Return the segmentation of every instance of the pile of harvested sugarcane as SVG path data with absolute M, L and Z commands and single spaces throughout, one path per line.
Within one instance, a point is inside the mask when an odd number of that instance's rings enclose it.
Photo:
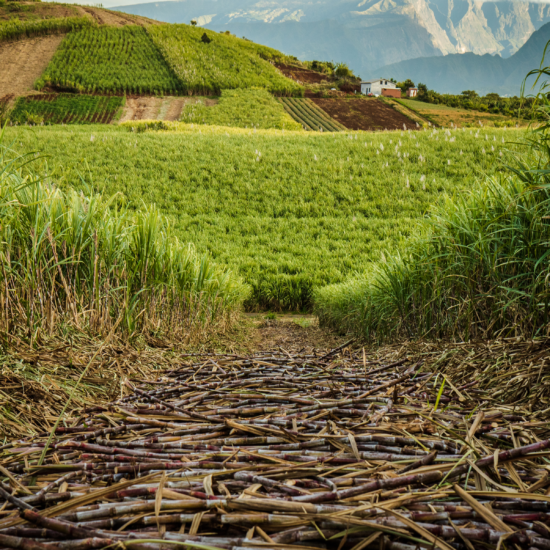
M 72 424 L 0 447 L 0 548 L 47 549 L 129 548 L 142 549 L 174 548 L 277 549 L 329 548 L 335 550 L 445 548 L 550 548 L 550 429 L 550 425 L 533 412 L 508 406 L 496 406 L 469 382 L 458 387 L 442 374 L 427 372 L 420 363 L 405 359 L 388 364 L 342 347 L 327 354 L 278 352 L 243 356 L 188 356 L 190 362 L 131 389 L 131 393 L 109 406 L 85 409 Z

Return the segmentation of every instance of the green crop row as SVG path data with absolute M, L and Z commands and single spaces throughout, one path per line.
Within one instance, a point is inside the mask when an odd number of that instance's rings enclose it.
M 346 129 L 343 125 L 333 119 L 326 113 L 316 105 L 308 99 L 282 98 L 283 105 L 289 114 L 307 130 L 314 131 L 323 131 L 334 132 L 345 131 Z
M 263 89 L 242 89 L 240 90 L 224 90 L 219 101 L 216 105 L 206 106 L 206 99 L 198 99 L 196 103 L 187 104 L 182 113 L 181 122 L 247 128 L 302 130 L 301 126 L 288 115 L 283 107 L 270 93 Z
M 0 21 L 0 41 L 12 40 L 26 37 L 59 33 L 66 33 L 80 29 L 94 26 L 95 24 L 92 20 L 86 17 L 69 17 L 65 18 L 55 18 L 40 20 L 35 20 L 23 21 L 14 18 L 7 21 Z
M 500 155 L 520 140 L 524 130 L 485 129 L 405 132 L 293 132 L 277 130 L 256 130 L 185 124 L 166 125 L 180 130 L 131 132 L 127 128 L 111 125 L 95 126 L 7 127 L 7 139 L 21 144 L 27 150 L 44 150 L 50 166 L 59 166 L 66 185 L 82 186 L 80 175 L 89 172 L 95 185 L 109 194 L 120 192 L 131 205 L 154 204 L 172 219 L 175 232 L 183 242 L 194 242 L 200 252 L 209 251 L 217 263 L 228 265 L 241 274 L 254 289 L 248 306 L 290 309 L 311 308 L 312 289 L 341 281 L 362 272 L 381 257 L 381 250 L 394 250 L 401 240 L 411 234 L 428 209 L 445 194 L 461 193 L 477 185 L 477 177 L 498 174 L 503 165 Z
M 50 95 L 19 97 L 10 116 L 10 123 L 15 124 L 62 124 L 109 123 L 116 117 L 124 103 L 124 98 L 115 96 L 111 97 L 68 94 L 48 94 Z
M 232 36 L 186 25 L 154 25 L 149 27 L 148 31 L 154 42 L 181 81 L 184 91 L 198 95 L 219 95 L 221 90 L 243 88 L 264 88 L 276 95 L 285 96 L 303 96 L 303 88 L 290 79 L 285 77 L 264 57 L 275 58 L 278 52 Z M 205 33 L 211 42 L 201 40 Z
M 126 26 L 121 28 L 105 27 L 86 29 L 71 33 L 64 39 L 37 85 L 37 89 L 50 86 L 81 92 L 154 94 L 177 94 L 182 92 L 182 84 L 167 64 L 147 33 L 141 26 Z

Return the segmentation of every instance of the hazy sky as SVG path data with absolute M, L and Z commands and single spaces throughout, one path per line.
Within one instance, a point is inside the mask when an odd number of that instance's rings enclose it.
M 153 0 L 100 0 L 103 7 L 107 8 L 111 8 L 117 6 L 121 6 L 138 4 L 147 3 L 154 3 Z M 87 0 L 64 0 L 65 3 L 81 4 L 86 5 L 96 5 Z M 529 0 L 536 2 L 538 1 L 542 3 L 549 3 L 550 0 Z M 527 0 L 511 0 L 514 1 L 521 2 Z M 163 1 L 170 1 L 168 0 L 160 0 Z M 492 0 L 485 0 L 490 1 Z

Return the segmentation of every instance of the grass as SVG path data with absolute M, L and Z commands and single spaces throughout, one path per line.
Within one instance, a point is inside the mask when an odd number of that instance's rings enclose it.
M 299 98 L 282 98 L 281 100 L 285 109 L 293 119 L 301 125 L 305 130 L 316 131 L 326 131 L 330 132 L 347 130 L 344 126 L 330 116 L 309 99 Z
M 416 100 L 406 99 L 397 99 L 395 101 L 417 113 L 437 126 L 446 127 L 458 126 L 461 127 L 479 127 L 479 122 L 486 126 L 491 125 L 498 127 L 502 127 L 507 126 L 512 127 L 519 123 L 521 126 L 525 126 L 525 122 L 503 115 L 450 107 L 446 105 L 427 103 Z
M 242 88 L 264 88 L 276 95 L 291 96 L 303 96 L 303 88 L 291 80 L 283 76 L 267 59 L 284 58 L 283 54 L 269 48 L 232 36 L 186 25 L 178 25 L 157 25 L 148 27 L 148 32 L 156 45 L 181 81 L 185 92 L 197 95 L 219 95 L 222 90 Z M 206 43 L 201 40 L 204 33 L 208 36 L 212 42 Z
M 20 97 L 10 115 L 11 124 L 62 124 L 110 123 L 119 114 L 124 103 L 124 97 L 115 97 L 93 96 L 70 94 L 49 94 L 43 95 Z
M 133 209 L 152 203 L 173 220 L 175 233 L 184 242 L 194 242 L 201 253 L 209 251 L 217 263 L 228 265 L 241 274 L 254 290 L 247 306 L 292 310 L 311 309 L 313 288 L 341 282 L 379 260 L 382 250 L 393 249 L 414 231 L 417 223 L 444 193 L 459 193 L 476 187 L 481 176 L 501 172 L 500 151 L 510 146 L 502 141 L 516 142 L 525 131 L 497 129 L 370 133 L 362 132 L 319 133 L 260 130 L 162 123 L 174 131 L 131 133 L 128 128 L 114 126 L 7 128 L 7 137 L 26 150 L 43 150 L 65 189 L 70 185 L 82 188 L 80 176 L 84 174 L 96 188 L 109 195 L 119 191 Z
M 88 18 L 84 17 L 65 17 L 61 18 L 57 18 L 23 21 L 17 18 L 11 19 L 7 21 L 0 21 L 0 41 L 13 40 L 32 36 L 71 32 L 77 30 L 95 26 L 94 22 Z
M 294 121 L 285 111 L 282 105 L 267 91 L 262 89 L 224 90 L 218 103 L 213 106 L 206 106 L 205 101 L 199 99 L 197 103 L 186 105 L 180 117 L 183 122 L 224 126 L 246 128 L 301 130 L 301 126 Z
M 130 338 L 140 335 L 169 335 L 185 342 L 197 331 L 205 331 L 232 313 L 247 296 L 248 289 L 234 273 L 215 265 L 207 255 L 196 253 L 193 247 L 178 240 L 166 219 L 152 205 L 131 212 L 116 201 L 120 198 L 69 188 L 65 192 L 58 187 L 56 179 L 48 177 L 47 166 L 27 155 L 21 156 L 2 142 L 0 137 L 0 265 L 2 272 L 0 283 L 0 330 L 33 341 L 43 335 L 67 334 L 74 330 L 89 334 L 104 335 L 115 327 L 118 335 Z
M 398 340 L 404 338 L 456 339 L 461 341 L 520 336 L 526 338 L 547 337 L 550 327 L 550 293 L 548 289 L 548 243 L 550 239 L 550 182 L 548 178 L 550 162 L 550 126 L 548 122 L 527 134 L 524 146 L 512 157 L 506 172 L 490 177 L 465 193 L 446 197 L 441 205 L 434 207 L 426 223 L 417 234 L 399 249 L 390 252 L 361 277 L 316 290 L 316 304 L 321 321 L 325 324 L 354 332 L 369 340 Z M 542 95 L 543 111 L 550 114 L 550 101 Z
M 121 28 L 107 27 L 89 28 L 68 34 L 61 44 L 46 70 L 36 85 L 37 89 L 53 86 L 63 89 L 82 92 L 110 93 L 157 94 L 176 95 L 182 92 L 181 83 L 169 67 L 145 30 L 138 26 L 129 25 Z

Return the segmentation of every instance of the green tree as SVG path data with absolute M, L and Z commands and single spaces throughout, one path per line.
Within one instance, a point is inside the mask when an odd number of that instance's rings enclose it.
M 191 22 L 190 22 L 192 26 L 196 26 L 197 25 L 197 21 L 195 20 L 191 20 Z
M 342 79 L 349 78 L 353 78 L 354 76 L 353 72 L 352 71 L 347 64 L 346 64 L 342 62 L 337 64 L 335 71 L 335 76 L 338 78 Z
M 397 87 L 398 87 L 403 91 L 401 92 L 405 92 L 410 88 L 416 87 L 415 86 L 414 82 L 410 79 L 406 79 L 405 81 L 398 83 L 397 82 Z
M 205 33 L 204 32 L 201 38 L 201 41 L 204 43 L 208 44 L 208 43 L 212 42 L 212 39 Z
M 474 99 L 479 97 L 479 96 L 476 91 L 470 90 L 464 90 L 466 91 L 462 91 L 461 94 L 462 95 L 469 99 Z
M 418 86 L 418 98 L 421 99 L 426 99 L 428 96 L 428 90 L 427 85 L 423 84 L 424 83 L 419 83 Z

